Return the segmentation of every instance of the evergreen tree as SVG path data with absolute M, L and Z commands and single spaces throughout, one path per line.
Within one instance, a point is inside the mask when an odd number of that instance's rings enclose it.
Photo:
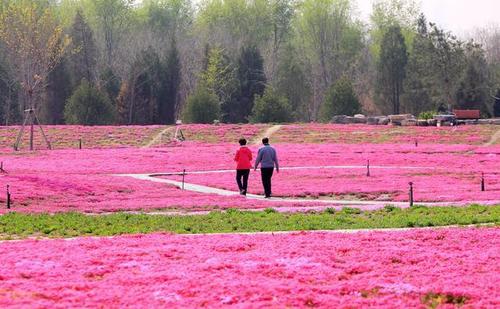
M 413 41 L 412 50 L 410 54 L 406 71 L 406 78 L 404 84 L 405 91 L 402 100 L 405 107 L 405 111 L 417 115 L 425 111 L 436 110 L 437 103 L 433 102 L 431 98 L 431 94 L 434 81 L 434 76 L 433 69 L 431 65 L 434 50 L 428 34 L 427 22 L 425 17 L 422 13 L 418 21 L 418 31 Z
M 377 90 L 384 103 L 391 103 L 392 107 L 392 111 L 395 115 L 400 113 L 400 97 L 403 92 L 403 82 L 405 78 L 408 55 L 404 37 L 403 37 L 400 26 L 390 26 L 384 35 L 381 44 L 381 49 L 379 63 L 378 62 Z
M 71 80 L 74 87 L 78 86 L 83 78 L 92 83 L 96 82 L 96 69 L 98 54 L 93 32 L 86 21 L 81 10 L 77 10 L 73 23 L 70 30 L 70 35 L 72 39 L 72 47 L 73 53 L 70 54 L 69 60 L 69 64 L 71 71 Z
M 486 60 L 484 54 L 484 52 L 480 46 L 472 43 L 467 44 L 466 51 L 466 69 L 457 92 L 457 102 L 458 108 L 465 109 L 479 109 L 486 115 L 490 114 L 487 105 L 488 92 L 487 91 L 488 87 L 487 83 L 488 75 L 488 69 Z
M 460 83 L 464 70 L 465 60 L 463 47 L 463 43 L 450 33 L 441 29 L 431 22 L 430 27 L 429 36 L 432 42 L 434 51 L 431 60 L 431 67 L 434 74 L 433 100 L 440 104 L 445 103 L 448 108 L 452 108 L 455 103 L 456 94 L 456 90 Z
M 121 123 L 126 124 L 150 124 L 159 123 L 160 119 L 159 113 L 160 83 L 160 75 L 162 67 L 158 54 L 150 47 L 139 54 L 131 67 L 127 84 L 126 92 L 120 92 L 120 104 L 119 109 L 121 112 Z
M 238 107 L 237 102 L 238 82 L 236 78 L 236 73 L 234 67 L 227 56 L 226 56 L 220 48 L 214 48 L 205 51 L 207 54 L 205 64 L 206 68 L 201 72 L 199 82 L 203 84 L 210 92 L 216 95 L 222 108 L 221 117 L 224 122 L 231 122 L 234 117 L 234 114 L 238 113 L 237 109 Z
M 255 96 L 262 96 L 265 89 L 267 80 L 264 72 L 263 59 L 257 47 L 253 46 L 242 49 L 238 63 L 238 68 L 237 75 L 239 83 L 239 92 L 236 100 L 231 101 L 230 104 L 222 106 L 224 114 L 228 116 L 226 121 L 233 123 L 240 123 L 247 122 L 253 108 Z
M 43 103 L 40 109 L 40 120 L 46 124 L 53 124 L 57 125 L 64 124 L 64 111 L 65 105 L 72 92 L 71 82 L 69 82 L 70 78 L 70 74 L 67 68 L 66 61 L 62 60 L 49 74 L 47 80 L 47 86 L 43 98 Z
M 252 113 L 250 118 L 251 122 L 256 123 L 280 123 L 289 122 L 293 120 L 291 109 L 287 99 L 285 97 L 281 96 L 275 92 L 272 88 L 268 87 L 263 95 L 264 96 L 256 96 L 254 105 Z
M 494 117 L 499 118 L 500 118 L 500 89 L 498 89 L 495 97 L 495 101 L 493 111 L 494 109 Z
M 115 75 L 115 74 L 113 70 L 109 68 L 106 68 L 100 77 L 100 81 L 99 86 L 108 96 L 112 102 L 115 102 L 120 92 L 121 85 L 121 81 L 119 77 Z
M 188 97 L 187 102 L 184 113 L 184 121 L 188 123 L 213 123 L 214 120 L 218 120 L 220 115 L 220 104 L 217 96 L 208 89 L 204 84 L 199 84 L 195 92 Z
M 17 82 L 13 81 L 6 64 L 0 58 L 0 125 L 7 125 L 11 124 L 19 119 L 19 111 L 18 100 L 19 88 L 16 83 Z
M 90 125 L 108 125 L 114 122 L 114 109 L 112 104 L 107 95 L 102 92 L 84 79 L 79 86 L 68 100 L 64 112 L 65 120 L 67 124 Z
M 307 104 L 311 94 L 311 90 L 308 83 L 308 80 L 304 72 L 297 56 L 290 46 L 286 50 L 280 62 L 278 67 L 276 87 L 278 94 L 283 95 L 288 101 L 293 112 L 293 119 L 300 121 L 310 121 Z
M 352 116 L 361 112 L 361 106 L 355 92 L 351 81 L 347 78 L 343 77 L 336 82 L 328 91 L 321 109 L 320 116 L 320 120 L 327 122 L 331 120 L 334 115 L 345 115 Z
M 160 84 L 158 104 L 159 119 L 159 123 L 166 124 L 171 124 L 175 123 L 176 112 L 178 105 L 178 94 L 181 81 L 181 66 L 177 48 L 175 42 L 174 42 L 167 57 L 162 65 L 162 71 L 160 74 Z

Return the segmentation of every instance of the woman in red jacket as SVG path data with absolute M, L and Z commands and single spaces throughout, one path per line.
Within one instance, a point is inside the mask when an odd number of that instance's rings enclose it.
M 240 147 L 236 153 L 234 160 L 237 164 L 237 170 L 236 179 L 241 195 L 246 195 L 247 191 L 249 174 L 250 174 L 250 170 L 252 166 L 252 153 L 248 147 L 246 147 L 247 141 L 243 138 L 239 140 Z

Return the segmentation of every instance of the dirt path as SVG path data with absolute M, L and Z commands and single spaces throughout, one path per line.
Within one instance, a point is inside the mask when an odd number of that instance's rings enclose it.
M 500 128 L 492 137 L 488 143 L 487 141 L 487 143 L 483 145 L 486 146 L 491 146 L 495 144 L 496 142 L 500 140 Z
M 252 145 L 256 145 L 260 144 L 262 139 L 265 137 L 271 138 L 271 136 L 282 128 L 282 125 L 274 125 L 266 130 L 263 134 L 255 138 L 251 143 Z
M 176 128 L 172 127 L 167 127 L 158 134 L 150 141 L 144 146 L 141 148 L 149 148 L 156 144 L 160 143 L 164 135 L 171 132 Z

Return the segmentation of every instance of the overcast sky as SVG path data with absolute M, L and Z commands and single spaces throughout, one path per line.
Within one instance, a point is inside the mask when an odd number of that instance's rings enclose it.
M 440 26 L 457 34 L 462 34 L 476 27 L 479 27 L 494 23 L 500 23 L 500 0 L 421 0 L 422 10 L 430 21 L 438 23 Z M 357 0 L 359 8 L 366 19 L 370 14 L 373 0 Z

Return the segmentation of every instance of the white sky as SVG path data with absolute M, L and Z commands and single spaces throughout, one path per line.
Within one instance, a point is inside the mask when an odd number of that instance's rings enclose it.
M 500 23 L 500 0 L 420 0 L 422 10 L 427 17 L 428 21 L 435 22 L 442 27 L 457 34 L 462 34 L 475 28 Z M 370 15 L 372 6 L 373 0 L 357 0 L 359 9 L 361 10 L 362 16 L 366 18 Z

